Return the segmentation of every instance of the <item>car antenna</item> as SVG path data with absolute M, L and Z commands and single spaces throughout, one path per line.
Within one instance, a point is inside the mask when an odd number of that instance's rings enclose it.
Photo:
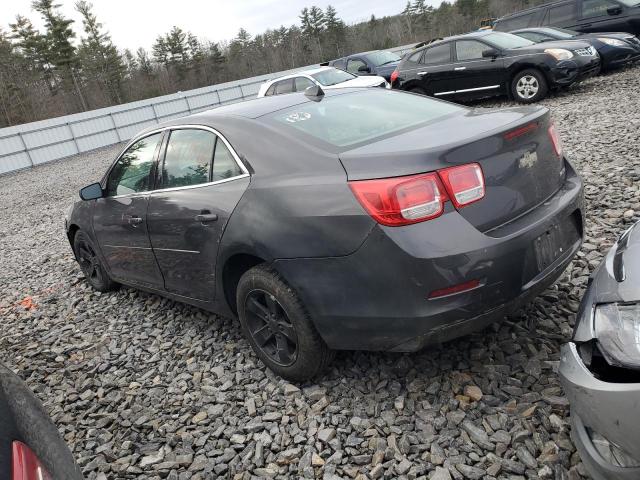
M 304 95 L 310 99 L 310 100 L 318 102 L 322 100 L 325 94 L 322 88 L 318 85 L 312 85 L 314 86 L 307 87 L 304 92 Z

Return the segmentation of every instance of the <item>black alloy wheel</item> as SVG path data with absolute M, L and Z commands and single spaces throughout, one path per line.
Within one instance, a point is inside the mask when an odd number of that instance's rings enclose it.
M 78 262 L 82 271 L 90 285 L 95 289 L 102 292 L 110 291 L 117 287 L 117 284 L 110 279 L 101 262 L 92 243 L 84 232 L 78 231 L 75 236 L 74 241 L 74 251 Z
M 250 291 L 245 300 L 246 321 L 247 327 L 253 339 L 262 352 L 278 365 L 285 367 L 292 365 L 296 359 L 298 351 L 298 340 L 295 327 L 289 319 L 285 310 L 273 295 L 263 290 L 257 289 Z

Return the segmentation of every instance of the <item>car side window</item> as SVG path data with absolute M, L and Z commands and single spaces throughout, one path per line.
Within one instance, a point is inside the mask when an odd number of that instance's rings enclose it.
M 275 88 L 275 93 L 276 95 L 292 93 L 294 91 L 293 88 L 293 79 L 288 79 L 277 82 Z
M 461 61 L 470 60 L 474 60 L 483 59 L 482 54 L 484 50 L 488 50 L 490 48 L 488 46 L 480 42 L 471 40 L 462 40 L 456 42 L 455 47 L 457 60 Z
M 346 63 L 344 59 L 339 59 L 335 61 L 332 66 L 333 66 L 336 68 L 344 70 L 346 66 Z
M 179 129 L 171 131 L 165 155 L 161 173 L 161 183 L 160 188 L 171 188 L 195 185 L 209 182 L 209 176 L 216 138 L 215 134 L 205 130 L 195 129 Z
M 423 50 L 421 50 L 411 55 L 408 60 L 409 61 L 413 63 L 419 63 L 421 58 L 423 54 Z
M 273 84 L 269 87 L 265 93 L 265 96 L 270 96 L 274 95 L 276 86 L 275 82 L 274 84 Z
M 545 17 L 543 24 L 548 25 L 554 25 L 563 24 L 574 21 L 576 17 L 575 12 L 575 2 L 570 2 L 550 7 Z
M 521 28 L 525 28 L 529 26 L 532 19 L 538 12 L 533 12 L 509 18 L 502 22 L 500 22 L 500 31 L 509 31 Z
M 434 64 L 449 63 L 451 60 L 451 45 L 448 43 L 440 45 L 438 45 L 430 48 L 426 50 L 423 58 L 422 63 L 427 64 Z
M 347 63 L 347 71 L 352 74 L 356 75 L 361 72 L 359 72 L 359 68 L 363 66 L 366 67 L 367 65 L 365 62 L 360 59 L 350 59 Z
M 107 182 L 107 196 L 124 195 L 150 190 L 150 176 L 152 168 L 154 164 L 156 149 L 161 138 L 161 133 L 156 133 L 139 140 L 130 146 L 120 157 L 110 172 Z
M 224 142 L 218 137 L 216 143 L 213 164 L 213 170 L 212 181 L 218 181 L 234 177 L 244 173 L 235 160 L 231 152 Z
M 593 17 L 602 16 L 608 15 L 607 10 L 612 7 L 619 7 L 619 4 L 610 0 L 583 0 L 582 5 L 582 17 L 585 18 Z
M 314 83 L 309 79 L 305 77 L 296 77 L 295 80 L 295 91 L 298 92 L 304 92 L 306 88 L 313 86 L 314 86 Z

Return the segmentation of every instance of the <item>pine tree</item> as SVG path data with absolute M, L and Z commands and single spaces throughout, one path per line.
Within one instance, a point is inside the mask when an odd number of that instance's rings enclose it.
M 74 91 L 80 100 L 83 109 L 87 110 L 88 106 L 82 93 L 77 75 L 79 64 L 75 48 L 72 43 L 75 34 L 71 28 L 73 20 L 64 18 L 58 11 L 60 4 L 54 4 L 52 0 L 34 0 L 31 7 L 36 11 L 42 15 L 46 29 L 46 40 L 49 53 L 49 58 L 55 67 L 55 73 L 61 76 L 63 81 L 63 87 L 66 91 L 70 92 Z
M 96 17 L 92 12 L 92 4 L 84 0 L 79 0 L 75 5 L 77 11 L 82 15 L 84 30 L 87 36 L 82 39 L 78 54 L 83 68 L 87 74 L 95 78 L 107 92 L 112 105 L 122 103 L 121 91 L 125 68 L 122 58 L 113 44 L 108 33 L 102 31 L 102 24 L 98 22 Z
M 344 22 L 338 17 L 337 12 L 333 6 L 328 5 L 324 13 L 326 33 L 325 34 L 328 40 L 329 45 L 331 46 L 333 51 L 329 53 L 338 57 L 342 56 L 341 45 L 344 44 L 346 27 Z
M 136 52 L 136 60 L 139 66 L 140 71 L 147 76 L 151 76 L 153 72 L 153 67 L 150 59 L 147 52 L 144 48 L 139 48 Z

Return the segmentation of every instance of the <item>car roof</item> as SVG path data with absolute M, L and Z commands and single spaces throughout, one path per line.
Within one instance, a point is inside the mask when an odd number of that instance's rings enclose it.
M 514 34 L 518 33 L 531 31 L 532 32 L 546 32 L 553 31 L 557 32 L 558 30 L 559 29 L 553 27 L 547 26 L 543 27 L 528 27 L 515 30 L 508 32 L 503 32 L 506 33 L 510 33 Z
M 506 19 L 518 16 L 522 14 L 537 10 L 551 6 L 561 3 L 566 3 L 566 0 L 556 0 L 558 1 L 549 2 L 531 7 L 512 13 L 504 15 L 496 20 L 496 23 Z
M 446 37 L 423 46 L 419 48 L 421 50 L 444 43 L 460 39 L 477 38 L 481 38 L 493 33 L 508 33 L 506 32 L 495 32 L 492 30 L 484 30 L 480 31 L 475 31 L 463 34 Z M 418 51 L 419 49 L 414 50 Z
M 285 95 L 277 95 L 250 99 L 245 101 L 221 106 L 199 113 L 162 123 L 151 128 L 149 130 L 170 126 L 187 125 L 213 125 L 218 124 L 221 118 L 229 116 L 253 119 L 284 109 L 314 101 L 303 93 L 292 93 Z M 337 90 L 325 90 L 325 97 L 332 97 L 349 93 L 354 94 L 362 93 L 364 89 L 358 88 L 345 88 Z M 369 90 L 379 90 L 377 89 L 366 89 Z

